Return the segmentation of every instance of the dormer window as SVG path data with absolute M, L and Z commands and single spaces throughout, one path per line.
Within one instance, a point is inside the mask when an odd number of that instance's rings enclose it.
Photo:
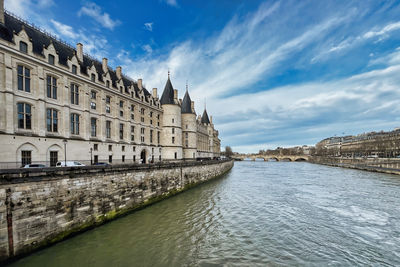
M 95 82 L 96 77 L 95 74 L 91 74 L 91 81 L 94 82 Z
M 77 66 L 76 65 L 72 65 L 72 72 L 73 74 L 77 74 Z
M 48 55 L 48 63 L 52 65 L 56 64 L 55 63 L 55 57 L 52 55 Z
M 109 88 L 110 88 L 110 81 L 108 79 L 106 82 L 106 87 Z
M 28 51 L 27 52 L 28 48 L 27 43 L 26 43 L 22 41 L 20 41 L 19 46 L 19 50 L 24 53 L 27 53 Z

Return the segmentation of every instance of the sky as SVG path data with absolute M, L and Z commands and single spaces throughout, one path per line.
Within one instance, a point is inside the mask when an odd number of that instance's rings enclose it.
M 213 122 L 219 131 L 222 149 L 228 145 L 237 152 L 257 152 L 262 149 L 270 149 L 300 145 L 312 145 L 325 138 L 333 136 L 352 135 L 372 131 L 388 131 L 400 126 L 400 3 L 396 1 L 339 1 L 315 1 L 197 0 L 74 1 L 48 0 L 5 0 L 5 9 L 21 17 L 74 46 L 79 42 L 83 43 L 85 52 L 100 60 L 107 56 L 112 67 L 121 66 L 123 73 L 134 79 L 142 78 L 147 89 L 157 87 L 160 96 L 165 85 L 169 68 L 173 86 L 179 90 L 179 97 L 183 98 L 187 81 L 191 98 L 196 102 L 195 106 L 197 114 L 201 114 L 206 106 L 208 114 L 213 116 Z

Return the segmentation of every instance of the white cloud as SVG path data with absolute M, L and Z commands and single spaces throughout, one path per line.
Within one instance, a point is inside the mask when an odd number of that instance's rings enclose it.
M 78 13 L 78 16 L 86 15 L 92 18 L 99 23 L 104 27 L 109 29 L 112 30 L 117 26 L 121 24 L 120 20 L 115 20 L 111 19 L 109 14 L 105 12 L 102 11 L 101 7 L 96 4 L 92 2 L 88 2 L 83 6 L 82 6 Z
M 151 32 L 153 31 L 153 22 L 148 22 L 150 23 L 145 23 L 144 25 L 146 29 L 147 30 Z
M 59 36 L 60 35 L 72 39 L 76 39 L 78 36 L 75 31 L 71 26 L 63 24 L 59 22 L 52 19 L 51 18 L 51 22 L 55 28 L 55 34 Z
M 164 0 L 164 2 L 171 6 L 177 7 L 178 5 L 177 1 L 175 0 Z
M 395 23 L 391 23 L 378 30 L 373 30 L 369 31 L 362 36 L 366 39 L 377 37 L 385 36 L 389 33 L 393 31 L 398 30 L 400 29 L 400 22 L 393 22 Z
M 148 44 L 145 45 L 144 46 L 143 44 L 142 49 L 148 53 L 152 53 L 152 51 L 153 51 L 151 46 Z

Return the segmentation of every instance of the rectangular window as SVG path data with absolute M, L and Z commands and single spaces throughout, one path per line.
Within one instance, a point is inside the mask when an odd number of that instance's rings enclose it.
M 52 65 L 56 64 L 55 63 L 55 57 L 54 56 L 49 54 L 48 57 L 48 63 Z
M 97 122 L 96 118 L 91 118 L 91 135 L 92 137 L 96 137 L 97 131 Z
M 144 117 L 141 117 L 141 122 L 144 123 Z
M 110 106 L 107 106 L 105 107 L 106 113 L 110 113 Z
M 121 100 L 119 103 L 120 108 L 123 108 L 124 104 L 125 103 Z
M 157 132 L 157 143 L 160 144 L 160 132 Z
M 72 72 L 73 74 L 77 74 L 77 66 L 76 65 L 72 65 Z
M 31 105 L 23 103 L 19 103 L 17 104 L 18 116 L 18 128 L 25 129 L 31 129 L 31 116 L 32 118 L 31 109 Z
M 58 152 L 56 151 L 50 151 L 50 166 L 52 167 L 56 166 L 56 164 L 58 161 Z
M 124 137 L 124 124 L 120 124 L 119 131 L 120 139 L 123 139 Z
M 73 83 L 72 82 L 70 87 L 71 91 L 71 95 L 70 96 L 71 100 L 71 104 L 79 105 L 79 86 Z
M 109 163 L 112 163 L 112 155 L 109 155 Z
M 111 138 L 111 121 L 106 121 L 106 138 Z
M 28 164 L 31 164 L 32 160 L 31 153 L 31 151 L 23 151 L 25 150 L 21 151 L 21 160 L 22 166 L 24 166 Z
M 134 112 L 134 105 L 131 105 L 131 112 Z
M 93 146 L 93 150 L 96 151 L 98 151 L 98 144 L 94 144 Z
M 57 132 L 58 130 L 58 114 L 57 110 L 53 109 L 49 108 L 51 109 L 47 109 L 47 114 L 46 118 L 47 124 L 47 131 L 50 132 Z
M 153 143 L 153 130 L 150 130 L 150 143 Z
M 95 110 L 96 108 L 96 103 L 95 102 L 91 102 L 90 105 L 91 109 Z
M 125 155 L 122 155 L 122 162 L 125 162 Z
M 50 75 L 47 75 L 47 97 L 50 98 L 57 99 L 57 79 L 54 77 Z
M 77 114 L 71 114 L 71 134 L 78 135 L 79 135 L 79 115 Z
M 91 99 L 96 99 L 96 93 L 97 95 L 96 91 L 91 91 Z
M 94 82 L 95 82 L 96 77 L 95 74 L 91 74 L 91 81 Z
M 26 43 L 22 41 L 20 41 L 19 45 L 19 49 L 21 52 L 26 53 L 28 52 L 28 48 L 27 43 Z
M 121 149 L 123 153 L 125 150 L 125 146 L 122 146 Z
M 111 100 L 111 97 L 110 96 L 106 96 L 106 99 L 105 100 L 107 104 L 110 104 Z
M 172 144 L 176 143 L 175 142 L 175 137 L 172 137 Z
M 20 65 L 17 66 L 18 80 L 18 90 L 24 91 L 26 92 L 30 92 L 30 69 Z
M 121 109 L 120 113 L 120 117 L 123 117 L 123 111 Z
M 177 159 L 177 152 L 174 153 L 174 158 Z
M 134 135 L 132 133 L 131 137 L 131 141 L 134 141 Z
M 108 151 L 112 151 L 112 145 L 108 145 Z
M 131 120 L 134 120 L 134 115 L 135 114 L 131 113 Z
M 110 88 L 110 81 L 108 79 L 106 82 L 106 87 L 109 88 Z
M 173 127 L 172 129 L 172 134 L 176 133 L 175 132 L 175 129 Z

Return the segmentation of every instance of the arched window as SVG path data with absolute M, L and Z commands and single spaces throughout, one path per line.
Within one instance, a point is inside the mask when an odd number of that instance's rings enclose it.
M 31 109 L 31 105 L 24 103 L 19 103 L 17 104 L 18 116 L 18 128 L 23 129 L 31 129 L 31 116 L 32 118 Z
M 54 109 L 50 108 L 49 107 L 46 111 L 46 117 L 47 131 L 50 132 L 57 132 L 58 130 L 58 111 Z

